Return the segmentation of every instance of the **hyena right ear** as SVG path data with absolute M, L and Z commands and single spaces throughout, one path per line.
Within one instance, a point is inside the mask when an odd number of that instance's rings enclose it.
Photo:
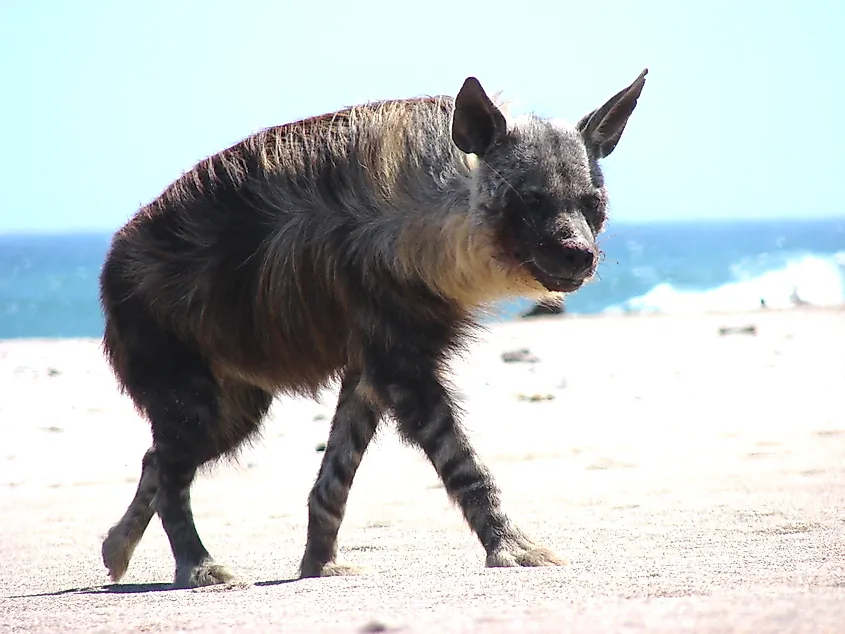
M 577 127 L 589 148 L 595 152 L 597 158 L 603 158 L 609 155 L 615 148 L 636 105 L 643 88 L 648 69 L 644 69 L 633 83 L 613 96 L 603 105 L 582 118 L 578 123 Z
M 464 82 L 455 100 L 452 128 L 452 138 L 457 147 L 466 154 L 472 153 L 481 157 L 499 140 L 507 133 L 507 123 L 503 114 L 487 95 L 478 80 L 474 77 L 468 77 Z

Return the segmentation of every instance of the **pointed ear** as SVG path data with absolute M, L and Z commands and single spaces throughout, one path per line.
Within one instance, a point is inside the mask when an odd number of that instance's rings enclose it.
M 603 105 L 582 118 L 577 125 L 586 143 L 595 153 L 597 158 L 603 158 L 611 154 L 615 148 L 636 105 L 643 88 L 648 69 L 644 69 L 635 81 L 629 86 L 612 97 Z
M 465 153 L 473 153 L 481 157 L 499 140 L 506 134 L 507 128 L 506 120 L 503 114 L 489 98 L 479 82 L 475 77 L 468 77 L 464 82 L 455 100 L 452 124 L 452 138 L 457 147 Z

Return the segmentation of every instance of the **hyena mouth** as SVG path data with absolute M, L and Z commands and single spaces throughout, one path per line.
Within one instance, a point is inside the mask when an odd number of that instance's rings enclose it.
M 564 278 L 555 276 L 548 273 L 541 268 L 532 260 L 522 260 L 522 266 L 539 282 L 549 291 L 554 292 L 573 292 L 579 289 L 584 283 L 585 279 Z
M 502 251 L 502 260 L 515 269 L 526 272 L 550 292 L 573 292 L 577 290 L 583 285 L 587 278 L 575 278 L 559 277 L 547 272 L 538 265 L 533 258 L 525 253 L 517 246 L 516 241 L 513 237 L 506 234 L 499 237 Z

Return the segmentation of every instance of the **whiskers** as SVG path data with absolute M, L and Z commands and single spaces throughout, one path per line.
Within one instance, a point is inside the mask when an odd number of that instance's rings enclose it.
M 598 237 L 596 241 L 596 246 L 598 250 L 598 255 L 599 265 L 603 264 L 608 261 L 606 252 L 603 248 L 603 243 L 612 238 L 617 237 L 617 233 L 603 235 Z M 616 265 L 620 264 L 618 260 L 613 259 L 608 262 L 610 262 Z

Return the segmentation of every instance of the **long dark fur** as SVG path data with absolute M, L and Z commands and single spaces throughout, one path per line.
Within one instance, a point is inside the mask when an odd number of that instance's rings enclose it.
M 524 536 L 501 510 L 497 487 L 461 430 L 442 374 L 449 356 L 467 340 L 478 307 L 507 296 L 541 297 L 574 290 L 594 274 L 597 257 L 595 237 L 603 228 L 606 193 L 597 160 L 612 152 L 642 89 L 645 74 L 575 126 L 555 125 L 532 116 L 512 122 L 471 77 L 456 96 L 380 102 L 264 130 L 198 164 L 137 213 L 115 236 L 101 276 L 101 297 L 106 319 L 104 348 L 121 386 L 151 424 L 153 443 L 145 457 L 135 498 L 103 543 L 103 559 L 114 581 L 125 573 L 132 553 L 154 513 L 159 515 L 175 556 L 175 585 L 188 586 L 223 582 L 232 578 L 204 548 L 193 522 L 189 491 L 197 468 L 236 450 L 257 431 L 276 394 L 314 395 L 337 379 L 342 385 L 323 462 L 309 499 L 308 539 L 301 567 L 303 577 L 351 572 L 336 560 L 336 539 L 356 469 L 385 412 L 393 413 L 402 436 L 425 452 L 487 552 L 489 566 L 554 565 L 562 561 Z

